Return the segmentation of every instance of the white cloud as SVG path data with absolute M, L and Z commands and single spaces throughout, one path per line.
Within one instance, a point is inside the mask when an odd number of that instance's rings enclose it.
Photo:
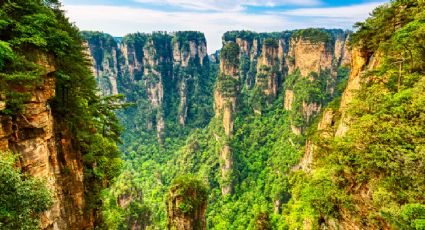
M 386 2 L 370 2 L 372 3 L 367 3 L 356 5 L 347 6 L 341 7 L 315 8 L 303 8 L 292 10 L 285 11 L 281 14 L 288 16 L 294 16 L 315 17 L 338 18 L 366 18 L 373 9 Z
M 274 31 L 287 29 L 290 24 L 284 17 L 277 15 L 250 15 L 239 12 L 216 12 L 212 13 L 194 12 L 167 12 L 145 9 L 125 7 L 107 6 L 69 5 L 64 7 L 67 16 L 82 30 L 97 30 L 106 32 L 116 36 L 122 36 L 129 33 L 139 32 L 166 31 L 195 30 L 204 32 L 208 41 L 209 53 L 221 48 L 221 37 L 224 32 L 231 30 L 237 30 Z
M 260 32 L 265 32 L 289 30 L 293 29 L 313 27 L 351 29 L 354 22 L 364 20 L 372 9 L 379 4 L 374 3 L 372 4 L 366 4 L 335 8 L 315 8 L 294 10 L 276 13 L 248 14 L 241 11 L 195 12 L 169 12 L 140 8 L 134 8 L 123 6 L 83 5 L 65 5 L 64 9 L 70 20 L 75 22 L 78 27 L 83 30 L 96 30 L 105 32 L 115 36 L 124 36 L 125 34 L 137 32 L 168 31 L 175 31 L 194 30 L 204 32 L 208 42 L 208 50 L 210 54 L 221 47 L 221 37 L 224 32 L 231 30 L 250 30 Z M 184 0 L 168 0 L 171 1 L 186 1 Z M 297 16 L 304 16 L 300 18 Z
M 320 4 L 322 2 L 319 0 L 229 0 L 168 0 L 164 0 L 160 1 L 154 0 L 133 0 L 136 2 L 142 3 L 146 3 L 158 5 L 169 5 L 189 9 L 193 10 L 210 11 L 242 11 L 247 6 L 263 6 L 270 7 L 280 5 L 286 5 L 309 6 L 315 6 Z

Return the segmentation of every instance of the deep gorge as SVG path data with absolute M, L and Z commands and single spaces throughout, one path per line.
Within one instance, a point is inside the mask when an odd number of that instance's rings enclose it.
M 246 31 L 228 31 L 222 35 L 222 49 L 208 55 L 205 34 L 197 31 L 135 33 L 116 38 L 104 32 L 81 31 L 66 18 L 57 1 L 0 1 L 0 191 L 0 229 L 294 229 L 425 229 L 424 135 L 425 117 L 425 3 L 415 0 L 395 0 L 376 9 L 366 21 L 356 24 L 356 31 L 314 28 L 265 33 Z

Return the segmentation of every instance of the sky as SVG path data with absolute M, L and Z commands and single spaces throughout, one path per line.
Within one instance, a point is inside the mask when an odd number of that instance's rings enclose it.
M 332 28 L 353 29 L 353 23 L 366 19 L 371 11 L 376 7 L 390 0 L 259 0 L 89 0 L 63 0 L 63 9 L 68 17 L 82 30 L 102 31 L 118 38 L 130 33 L 141 32 L 149 33 L 153 31 L 175 31 L 194 30 L 204 32 L 207 40 L 209 54 L 221 48 L 221 37 L 226 31 L 235 30 L 250 30 L 260 32 L 275 32 L 287 30 L 309 28 L 313 27 L 320 28 Z

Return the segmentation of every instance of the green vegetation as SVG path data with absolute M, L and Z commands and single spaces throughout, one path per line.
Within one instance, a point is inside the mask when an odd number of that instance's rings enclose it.
M 203 33 L 198 31 L 177 31 L 179 32 L 175 32 L 173 38 L 173 43 L 178 43 L 180 48 L 181 46 L 183 49 L 184 50 L 188 50 L 189 48 L 189 41 L 195 43 L 193 44 L 198 45 L 205 44 L 206 46 L 206 41 L 205 37 Z
M 277 40 L 272 38 L 265 38 L 263 42 L 266 47 L 274 48 L 278 48 L 279 45 Z
M 232 66 L 230 67 L 236 66 L 236 68 L 239 64 L 239 54 L 240 50 L 239 46 L 236 43 L 232 42 L 227 43 L 229 44 L 224 45 L 224 46 L 221 51 L 220 54 L 221 59 L 227 64 L 225 65 Z
M 235 136 L 227 142 L 231 147 L 234 158 L 234 172 L 231 179 L 234 185 L 234 193 L 226 197 L 222 196 L 220 186 L 223 182 L 220 170 L 220 163 L 219 154 L 225 140 L 216 140 L 216 135 L 221 135 L 223 127 L 221 121 L 217 119 L 213 119 L 208 127 L 194 130 L 187 139 L 186 143 L 173 157 L 177 163 L 175 171 L 179 173 L 188 173 L 193 174 L 204 181 L 208 181 L 210 189 L 207 213 L 207 224 L 209 228 L 220 229 L 254 229 L 256 225 L 255 217 L 265 212 L 270 213 L 270 223 L 276 228 L 285 226 L 281 215 L 274 210 L 280 210 L 280 205 L 274 206 L 275 202 L 283 203 L 289 198 L 288 189 L 289 184 L 287 174 L 293 165 L 297 163 L 301 154 L 297 150 L 301 145 L 297 143 L 300 139 L 291 133 L 287 119 L 288 114 L 281 108 L 282 100 L 273 103 L 270 108 L 264 112 L 262 116 L 240 114 L 235 120 Z
M 258 37 L 258 34 L 254 32 L 250 31 L 229 31 L 225 33 L 224 32 L 223 39 L 225 41 L 229 41 L 236 42 L 236 39 L 239 38 L 247 41 L 250 43 L 252 43 L 254 39 Z
M 202 206 L 206 204 L 208 196 L 208 188 L 204 185 L 202 181 L 198 180 L 193 176 L 184 175 L 186 176 L 180 176 L 174 180 L 170 187 L 170 191 L 166 200 L 170 201 L 176 197 L 181 197 L 182 199 L 178 207 L 182 213 L 193 213 L 197 210 L 199 210 Z
M 123 136 L 124 143 L 122 148 L 126 155 L 125 174 L 138 172 L 136 178 L 142 178 L 138 187 L 143 193 L 143 202 L 135 201 L 151 209 L 151 225 L 166 229 L 166 209 L 164 197 L 172 186 L 174 179 L 183 174 L 195 175 L 200 180 L 206 182 L 210 189 L 208 195 L 207 224 L 209 228 L 222 229 L 285 229 L 287 226 L 281 213 L 282 207 L 289 199 L 290 182 L 288 176 L 291 170 L 299 161 L 305 137 L 292 135 L 290 123 L 292 114 L 282 108 L 283 91 L 279 91 L 278 100 L 267 100 L 263 92 L 264 88 L 256 87 L 252 90 L 244 86 L 242 94 L 236 93 L 244 81 L 242 76 L 247 76 L 254 84 L 257 71 L 257 60 L 240 54 L 240 47 L 234 42 L 227 42 L 221 53 L 221 57 L 232 67 L 239 71 L 241 82 L 235 78 L 221 74 L 214 75 L 217 70 L 217 65 L 200 66 L 197 60 L 189 62 L 187 67 L 173 65 L 173 78 L 168 73 L 160 75 L 163 79 L 173 79 L 164 88 L 164 98 L 170 98 L 160 108 L 161 116 L 164 115 L 166 126 L 163 142 L 159 145 L 155 128 L 157 116 L 157 112 L 147 99 L 147 86 L 141 81 L 132 82 L 133 92 L 129 90 L 127 96 L 136 105 L 118 113 L 128 131 Z M 225 137 L 221 118 L 213 118 L 212 104 L 214 79 L 217 75 L 215 87 L 226 97 L 237 97 L 239 105 L 235 114 L 234 133 L 232 138 Z M 328 84 L 338 84 L 324 80 L 330 78 L 330 71 L 323 71 L 321 76 L 312 72 L 311 78 L 318 81 L 298 82 L 304 80 L 296 78 L 290 87 L 294 87 L 302 93 L 305 100 L 314 100 L 320 102 L 328 102 L 332 96 L 327 93 L 320 94 L 322 89 L 327 89 Z M 190 110 L 187 124 L 183 127 L 177 123 L 180 99 L 178 86 L 184 81 L 188 85 L 192 84 L 193 88 L 188 86 L 186 96 L 197 95 L 196 98 L 189 99 L 190 109 L 205 108 L 204 112 L 197 111 L 192 113 L 196 119 L 191 119 Z M 233 170 L 229 177 L 222 177 L 220 167 L 223 163 L 220 159 L 220 152 L 224 145 L 229 145 L 233 156 Z M 282 80 L 281 67 L 277 64 L 271 67 L 264 66 L 260 69 L 258 79 L 266 80 L 270 73 Z M 289 33 L 262 34 L 266 39 L 268 46 L 277 47 L 279 38 L 289 40 Z M 223 197 L 220 184 L 233 183 L 233 193 Z M 337 80 L 343 87 L 348 71 L 341 68 Z M 130 214 L 119 212 L 123 218 L 119 220 L 110 219 L 120 224 Z M 170 60 L 172 56 L 163 56 L 159 60 L 159 65 Z M 260 108 L 263 115 L 259 116 L 253 113 L 253 108 Z M 181 209 L 186 211 L 190 209 L 191 205 L 182 205 Z M 172 46 L 162 46 L 154 49 L 168 49 Z M 169 55 L 170 51 L 158 51 L 165 55 Z M 189 42 L 181 40 L 183 48 Z M 120 190 L 123 185 L 117 184 L 115 189 Z M 178 42 L 179 38 L 172 38 L 173 42 Z M 144 68 L 159 68 L 153 65 Z M 108 198 L 112 201 L 116 195 Z M 210 79 L 203 82 L 199 79 Z M 120 76 L 125 79 L 130 77 Z M 108 208 L 103 212 L 109 212 Z
M 121 68 L 118 74 L 118 90 L 125 95 L 126 101 L 133 105 L 120 110 L 117 114 L 126 131 L 122 136 L 121 150 L 125 153 L 125 163 L 121 174 L 114 182 L 110 189 L 103 193 L 102 200 L 105 204 L 102 210 L 106 226 L 112 229 L 128 227 L 136 221 L 144 226 L 151 225 L 166 229 L 166 209 L 164 198 L 173 180 L 177 175 L 172 162 L 177 158 L 176 154 L 185 143 L 186 138 L 193 129 L 207 126 L 213 114 L 213 88 L 215 84 L 215 77 L 218 66 L 210 63 L 207 56 L 202 61 L 200 55 L 190 59 L 186 66 L 173 64 L 173 50 L 175 42 L 179 43 L 181 51 L 189 53 L 190 41 L 200 46 L 206 41 L 204 35 L 198 32 L 177 32 L 171 35 L 161 32 L 156 32 L 152 34 L 133 34 L 125 36 L 120 44 L 127 46 L 127 51 L 136 53 L 135 60 L 130 56 L 127 64 L 135 67 L 133 73 L 129 69 L 123 55 L 119 53 L 117 57 Z M 154 88 L 159 84 L 163 86 L 164 99 L 156 108 L 149 99 L 149 89 Z M 187 115 L 185 126 L 179 124 L 179 116 L 185 113 L 179 103 L 182 96 L 186 96 Z M 165 122 L 165 130 L 159 142 L 156 127 L 157 123 L 162 117 Z M 127 208 L 123 208 L 119 203 L 120 197 L 129 197 Z M 145 64 L 148 59 L 157 64 L 149 65 Z M 104 48 L 108 53 L 115 45 Z M 143 194 L 139 198 L 138 193 Z
M 168 214 L 168 229 L 178 229 L 179 225 L 175 223 L 175 216 L 178 216 L 190 219 L 192 222 L 192 229 L 202 229 L 205 224 L 205 216 L 202 216 L 202 214 L 205 210 L 207 206 L 208 189 L 204 183 L 193 176 L 186 175 L 184 176 L 180 176 L 174 180 L 171 186 L 166 198 Z
M 130 226 L 140 226 L 145 227 L 151 224 L 152 210 L 143 202 L 143 196 L 142 179 L 137 171 L 130 171 L 133 169 L 127 169 L 121 173 L 111 188 L 103 192 L 102 197 L 103 204 L 102 211 L 104 222 L 104 228 L 111 229 L 127 229 L 132 227 Z
M 425 43 L 424 37 L 425 19 L 425 3 L 416 1 L 393 1 L 392 3 L 378 8 L 366 22 L 358 24 L 360 28 L 354 36 L 354 45 L 362 50 L 363 54 L 368 58 L 373 54 L 380 54 L 380 66 L 368 72 L 364 77 L 369 79 L 356 94 L 354 100 L 347 109 L 351 122 L 350 129 L 343 137 L 323 138 L 317 132 L 313 138 L 318 147 L 315 158 L 313 174 L 299 172 L 292 176 L 292 190 L 293 198 L 288 205 L 287 220 L 291 228 L 300 227 L 307 220 L 317 228 L 324 219 L 344 220 L 341 213 L 352 216 L 357 225 L 367 228 L 424 229 L 424 211 L 425 203 L 423 195 L 424 187 L 423 175 L 425 171 L 422 165 L 425 160 L 423 152 L 425 142 L 424 137 L 425 75 L 423 58 Z
M 99 194 L 119 172 L 121 165 L 120 153 L 116 144 L 119 140 L 121 129 L 117 123 L 117 119 L 113 110 L 120 107 L 116 102 L 119 98 L 101 98 L 97 95 L 96 82 L 90 71 L 90 64 L 84 55 L 85 49 L 81 39 L 79 30 L 69 22 L 60 9 L 60 4 L 55 0 L 16 0 L 18 1 L 0 1 L 0 51 L 3 55 L 0 59 L 0 94 L 7 107 L 2 113 L 14 117 L 18 116 L 22 112 L 23 104 L 29 101 L 29 92 L 42 84 L 47 77 L 54 77 L 56 84 L 56 95 L 50 103 L 58 130 L 65 130 L 57 135 L 57 139 L 64 137 L 72 137 L 75 149 L 82 152 L 85 166 L 84 170 L 87 189 L 86 199 L 90 210 L 96 210 L 99 206 Z M 33 187 L 29 187 L 28 193 L 39 192 Z M 43 206 L 38 206 L 36 211 L 44 210 Z M 54 71 L 48 69 L 50 64 L 54 67 Z
M 37 179 L 23 173 L 15 167 L 17 158 L 17 156 L 10 153 L 0 153 L 0 190 L 2 191 L 0 194 L 0 229 L 21 229 L 26 230 L 39 228 L 39 219 L 42 212 L 47 211 L 53 203 L 53 198 L 46 185 L 45 181 Z
M 207 226 L 211 229 L 304 229 L 307 225 L 312 229 L 321 229 L 332 223 L 344 225 L 348 222 L 365 229 L 425 229 L 425 93 L 425 2 L 415 0 L 395 0 L 376 9 L 368 20 L 357 24 L 358 30 L 353 36 L 352 44 L 366 61 L 374 60 L 375 65 L 361 76 L 361 88 L 355 92 L 349 106 L 340 109 L 340 97 L 347 84 L 349 68 L 332 66 L 336 72 L 326 69 L 303 76 L 299 70 L 283 78 L 287 70 L 279 64 L 257 68 L 258 56 L 252 53 L 241 53 L 236 41 L 243 38 L 251 48 L 256 40 L 260 54 L 262 46 L 277 48 L 281 42 L 286 50 L 291 38 L 303 38 L 315 43 L 326 43 L 328 49 L 342 30 L 309 29 L 277 33 L 256 33 L 248 31 L 231 31 L 223 35 L 224 46 L 220 54 L 227 67 L 238 71 L 239 78 L 217 73 L 218 66 L 209 62 L 208 57 L 195 56 L 185 65 L 174 64 L 173 49 L 177 43 L 182 52 L 190 53 L 191 42 L 199 46 L 205 44 L 204 34 L 194 31 L 173 33 L 157 32 L 150 34 L 135 33 L 118 40 L 109 35 L 97 32 L 81 32 L 65 18 L 57 0 L 0 1 L 0 100 L 7 104 L 1 115 L 15 122 L 31 98 L 31 91 L 45 83 L 47 77 L 56 81 L 55 97 L 49 101 L 55 121 L 55 139 L 72 138 L 72 147 L 83 154 L 86 210 L 81 210 L 83 215 L 101 214 L 96 227 L 108 229 L 127 229 L 133 226 L 167 228 L 167 199 L 182 198 L 177 210 L 189 216 L 207 202 Z M 0 153 L 0 229 L 37 229 L 41 213 L 51 208 L 53 198 L 44 181 L 31 177 L 16 167 L 17 156 L 7 153 Z M 118 68 L 117 76 L 119 89 L 133 106 L 122 109 L 123 96 L 100 97 L 86 57 L 83 39 L 89 43 L 98 70 Z M 234 129 L 232 136 L 225 136 L 221 117 L 213 118 L 213 96 L 214 86 L 224 97 L 237 97 L 238 107 L 233 115 Z M 291 112 L 283 109 L 283 91 L 279 90 L 276 101 L 266 97 L 264 90 L 270 76 L 275 76 L 280 89 L 292 90 L 295 95 Z M 231 149 L 232 170 L 227 177 L 222 175 L 220 153 L 225 145 Z M 317 130 L 322 107 L 334 115 L 326 130 Z M 126 60 L 118 50 L 119 41 L 126 46 L 130 56 Z M 111 87 L 106 75 L 97 80 L 100 88 Z M 221 186 L 232 182 L 232 194 L 222 195 Z M 345 135 L 333 136 L 339 125 L 348 125 Z M 153 102 L 152 90 L 160 86 L 163 92 L 155 96 L 164 98 Z M 156 125 L 163 120 L 165 129 L 164 133 L 158 133 Z M 301 135 L 292 134 L 291 125 L 303 130 Z M 126 131 L 120 140 L 122 130 L 117 121 L 122 122 Z M 70 168 L 63 168 L 62 173 L 69 174 Z M 183 115 L 185 125 L 178 123 Z M 300 170 L 307 165 L 312 170 Z M 312 156 L 301 157 L 312 151 Z M 289 64 L 296 61 L 288 57 Z M 119 147 L 126 154 L 121 156 Z M 124 68 L 130 64 L 134 69 Z
M 348 78 L 348 70 L 341 66 L 336 80 L 338 84 L 335 92 L 329 92 L 329 86 L 337 84 L 332 78 L 329 70 L 324 70 L 319 74 L 313 72 L 308 75 L 310 76 L 301 76 L 299 69 L 294 73 L 287 76 L 285 83 L 285 90 L 292 90 L 296 96 L 292 105 L 293 109 L 290 111 L 291 115 L 290 117 L 291 123 L 297 127 L 304 128 L 311 125 L 313 117 L 321 111 L 316 109 L 311 115 L 307 116 L 303 107 L 313 104 L 317 106 L 324 106 L 334 98 L 340 96 L 345 88 L 346 82 Z
M 292 37 L 299 39 L 300 38 L 309 40 L 314 43 L 326 43 L 330 41 L 331 41 L 332 37 L 331 37 L 330 33 L 323 29 L 320 29 L 311 28 L 307 29 L 297 30 L 293 32 Z

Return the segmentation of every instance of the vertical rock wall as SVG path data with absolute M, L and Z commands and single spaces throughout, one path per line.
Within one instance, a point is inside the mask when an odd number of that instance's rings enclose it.
M 12 116 L 0 115 L 0 151 L 10 151 L 20 153 L 19 166 L 25 172 L 34 177 L 46 179 L 49 188 L 52 192 L 54 197 L 54 203 L 50 210 L 44 213 L 41 220 L 41 228 L 57 230 L 62 229 L 82 229 L 91 226 L 92 222 L 89 217 L 82 215 L 85 209 L 83 163 L 81 154 L 73 143 L 73 139 L 69 131 L 60 124 L 52 112 L 50 105 L 50 101 L 55 95 L 55 89 L 56 85 L 55 78 L 51 75 L 55 70 L 53 59 L 40 55 L 39 60 L 39 64 L 45 67 L 46 71 L 43 75 L 41 84 L 30 91 L 31 97 L 30 101 L 24 104 L 24 110 L 21 116 Z M 6 108 L 0 107 L 0 111 Z
M 233 159 L 230 146 L 226 141 L 231 138 L 233 131 L 234 115 L 237 108 L 238 98 L 240 91 L 240 80 L 238 71 L 239 59 L 239 46 L 235 43 L 232 42 L 225 45 L 222 51 L 220 59 L 220 71 L 215 90 L 214 97 L 215 114 L 217 119 L 221 119 L 224 130 L 224 137 L 222 134 L 221 138 L 224 139 L 222 148 L 220 151 L 220 163 L 222 178 L 221 190 L 223 195 L 227 195 L 231 193 L 232 189 L 232 180 L 231 182 Z
M 162 142 L 166 131 L 166 119 L 176 121 L 183 126 L 187 125 L 191 118 L 198 111 L 190 111 L 193 105 L 199 103 L 199 95 L 206 83 L 205 74 L 208 74 L 209 62 L 205 37 L 202 33 L 190 31 L 186 32 L 177 32 L 173 34 L 168 34 L 160 32 L 149 34 L 136 33 L 125 36 L 118 44 L 110 35 L 94 32 L 82 33 L 88 43 L 90 55 L 94 61 L 94 70 L 98 79 L 106 79 L 109 84 L 105 84 L 98 80 L 100 91 L 106 95 L 124 94 L 129 102 L 136 102 L 142 99 L 146 99 L 150 105 L 138 105 L 145 108 L 146 127 L 141 127 L 148 130 L 152 129 L 156 131 L 159 142 Z M 106 78 L 101 78 L 101 76 L 109 76 Z M 175 117 L 169 116 L 176 113 Z M 89 36 L 89 33 L 95 34 Z

